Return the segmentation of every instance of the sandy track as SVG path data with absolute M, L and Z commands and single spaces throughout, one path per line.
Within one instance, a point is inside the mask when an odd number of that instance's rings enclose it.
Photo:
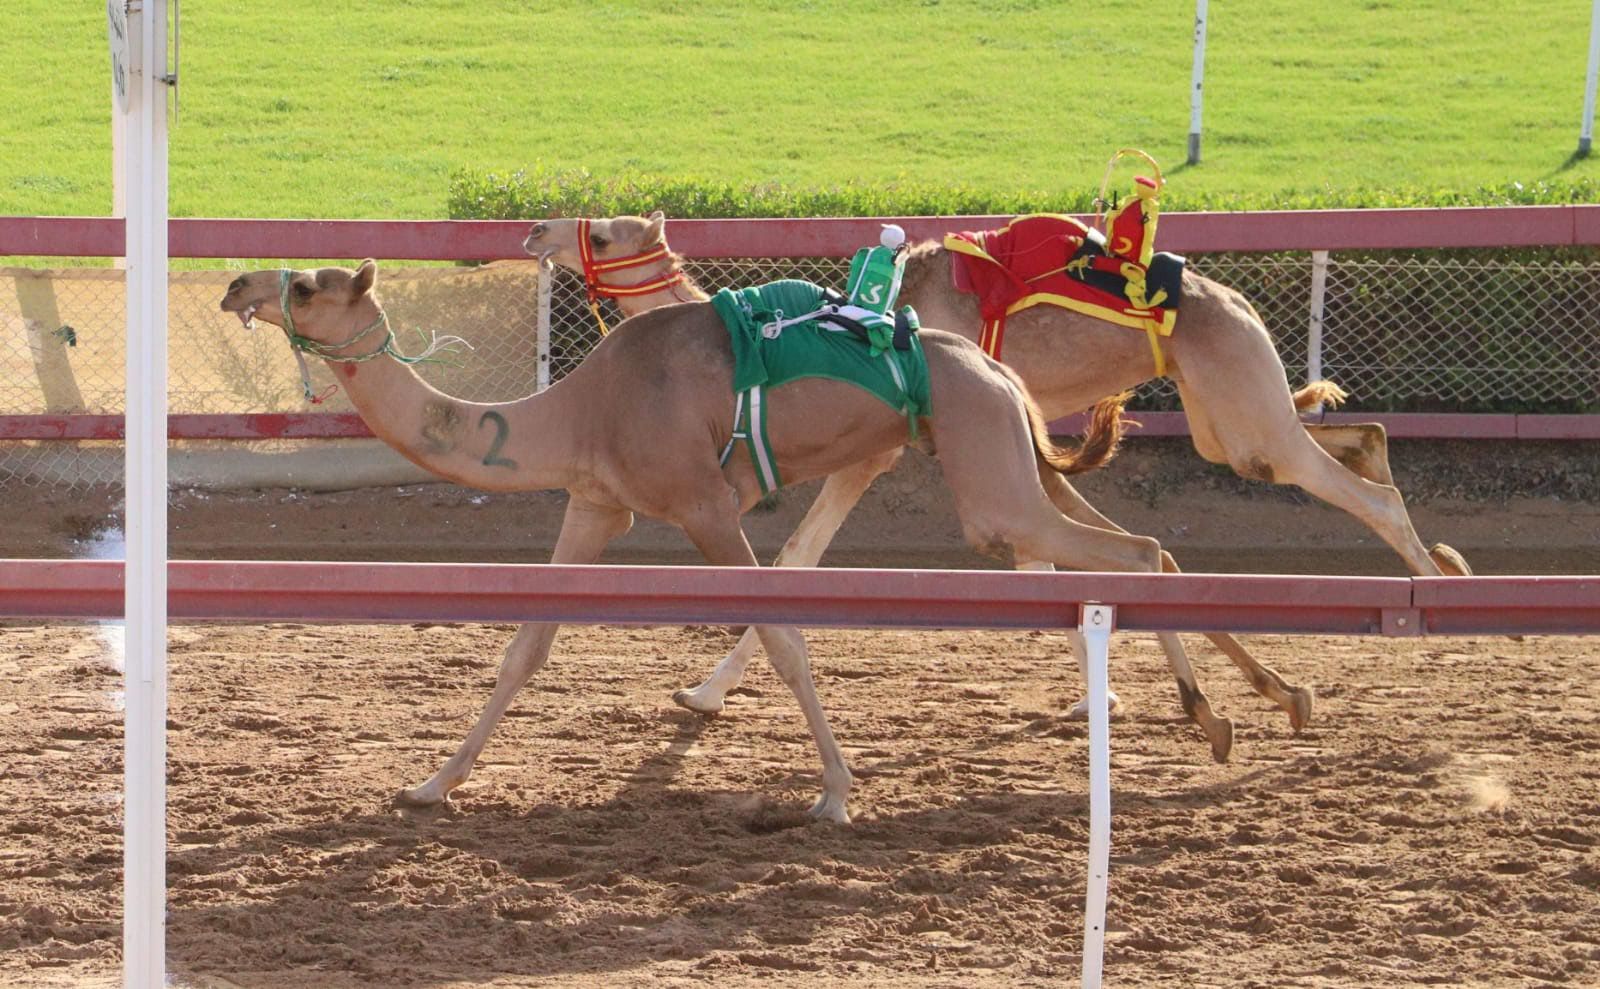
M 1087 826 L 1085 729 L 1056 717 L 1079 693 L 1061 635 L 1052 633 L 817 632 L 811 636 L 820 688 L 857 777 L 850 829 L 806 824 L 801 812 L 817 788 L 817 757 L 793 701 L 764 666 L 719 719 L 694 718 L 666 701 L 732 641 L 720 629 L 569 629 L 448 810 L 401 812 L 391 794 L 429 774 L 465 731 L 487 694 L 507 631 L 486 626 L 181 626 L 172 633 L 169 967 L 190 986 L 774 985 L 825 980 L 877 986 L 1056 986 L 1076 977 Z M 1203 683 L 1240 730 L 1232 764 L 1213 766 L 1197 729 L 1184 722 L 1154 639 L 1125 635 L 1114 642 L 1113 679 L 1129 711 L 1113 728 L 1114 833 L 1108 972 L 1122 986 L 1596 985 L 1600 971 L 1600 642 L 1557 638 L 1394 641 L 1318 638 L 1250 640 L 1290 679 L 1319 689 L 1315 724 L 1296 738 L 1279 712 L 1247 691 L 1219 655 L 1197 647 Z M 13 626 L 0 631 L 0 983 L 43 987 L 116 982 L 120 933 L 120 684 L 91 628 Z

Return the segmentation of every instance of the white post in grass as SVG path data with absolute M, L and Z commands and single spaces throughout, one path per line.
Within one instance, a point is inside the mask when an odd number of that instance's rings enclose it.
M 166 0 L 107 0 L 114 48 L 119 25 L 125 39 L 126 130 L 123 151 L 125 155 L 127 320 L 125 481 L 126 509 L 125 616 L 126 625 L 124 795 L 124 986 L 130 989 L 162 989 L 165 982 L 165 878 L 166 564 L 166 439 L 168 220 L 166 81 L 167 43 Z
M 1102 982 L 1111 821 L 1109 765 L 1108 655 L 1110 634 L 1114 625 L 1115 609 L 1107 605 L 1083 604 L 1080 611 L 1079 630 L 1085 642 L 1088 680 L 1090 826 L 1081 986 L 1085 989 L 1100 989 Z
M 1191 97 L 1191 117 L 1188 138 L 1188 164 L 1199 164 L 1201 156 L 1202 104 L 1205 47 L 1208 12 L 1208 0 L 1197 0 L 1195 21 Z
M 1597 80 L 1600 76 L 1600 0 L 1593 0 L 1587 70 L 1584 108 L 1577 153 L 1580 158 L 1590 155 L 1594 126 Z

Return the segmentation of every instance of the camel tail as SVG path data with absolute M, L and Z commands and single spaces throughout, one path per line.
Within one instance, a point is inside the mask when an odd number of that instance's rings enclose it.
M 1344 389 L 1332 382 L 1324 380 L 1312 381 L 1293 394 L 1294 405 L 1297 411 L 1303 411 L 1319 404 L 1324 404 L 1333 409 L 1342 404 L 1348 396 Z
M 1026 403 L 1037 456 L 1057 472 L 1066 475 L 1085 473 L 1102 467 L 1115 456 L 1128 422 L 1122 415 L 1125 404 L 1133 396 L 1129 391 L 1098 402 L 1090 412 L 1090 421 L 1080 444 L 1075 448 L 1058 447 L 1050 438 L 1044 417 L 1030 397 Z

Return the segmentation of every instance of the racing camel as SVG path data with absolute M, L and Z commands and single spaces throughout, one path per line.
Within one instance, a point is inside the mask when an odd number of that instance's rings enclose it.
M 325 360 L 374 434 L 418 465 L 459 484 L 499 491 L 565 488 L 570 496 L 552 563 L 591 564 L 640 512 L 678 525 L 712 565 L 757 566 L 739 517 L 762 497 L 756 470 L 746 457 L 721 458 L 735 431 L 733 339 L 716 308 L 706 303 L 661 308 L 623 322 L 572 372 L 544 392 L 510 403 L 474 403 L 453 398 L 427 385 L 400 351 L 374 290 L 377 266 L 368 259 L 356 269 L 262 270 L 236 277 L 219 305 L 249 326 L 256 318 L 283 328 L 293 350 Z M 912 421 L 861 387 L 811 376 L 772 389 L 765 398 L 769 449 L 790 483 L 829 474 L 916 442 L 939 456 L 968 539 L 983 549 L 1009 544 L 1023 558 L 1079 569 L 1155 572 L 1163 565 L 1156 540 L 1083 524 L 1062 514 L 1079 503 L 1062 474 L 1094 468 L 1112 455 L 1120 422 L 1120 402 L 1101 405 L 1081 448 L 1068 452 L 1049 441 L 1042 416 L 1014 374 L 960 335 L 928 330 L 919 335 L 932 414 Z M 520 688 L 547 660 L 557 625 L 528 624 L 510 641 L 487 706 L 459 748 L 430 779 L 400 796 L 414 805 L 438 804 L 466 780 L 487 739 Z M 756 626 L 755 633 L 807 719 L 822 760 L 822 792 L 809 813 L 822 819 L 845 823 L 852 779 L 813 684 L 804 639 L 792 626 Z
M 1165 346 L 1165 369 L 1180 391 L 1196 448 L 1210 462 L 1226 463 L 1247 478 L 1294 484 L 1354 514 L 1388 542 L 1416 575 L 1471 574 L 1461 555 L 1441 543 L 1426 551 L 1413 528 L 1389 469 L 1385 433 L 1379 424 L 1302 424 L 1295 413 L 1324 401 L 1336 405 L 1344 393 L 1329 382 L 1314 382 L 1291 394 L 1282 363 L 1258 314 L 1240 294 L 1204 277 L 1185 271 L 1182 316 Z M 1152 377 L 1153 363 L 1142 335 L 1069 309 L 1041 306 L 1011 315 L 1006 332 L 1005 363 L 1019 373 L 1047 418 L 1071 415 Z M 665 244 L 665 215 L 658 211 L 648 217 L 620 216 L 607 219 L 556 219 L 533 224 L 524 250 L 581 274 L 592 297 L 611 296 L 625 316 L 706 297 Z M 910 250 L 898 300 L 915 308 L 922 320 L 978 340 L 983 326 L 976 297 L 954 288 L 948 249 L 931 241 Z M 901 451 L 895 450 L 830 474 L 814 504 L 775 562 L 781 566 L 815 566 L 848 513 L 877 476 L 894 465 Z M 1309 688 L 1291 686 L 1227 635 L 1206 636 L 1239 666 L 1256 690 L 1284 708 L 1297 732 L 1310 718 L 1314 696 Z M 702 685 L 675 693 L 677 703 L 703 713 L 718 712 L 753 656 L 758 641 L 749 631 Z M 1183 706 L 1205 731 L 1220 762 L 1231 743 L 1231 723 L 1212 715 L 1203 697 L 1190 698 L 1183 686 L 1195 681 L 1177 635 L 1162 634 L 1160 642 L 1178 678 Z M 1075 494 L 1063 511 L 1078 522 L 1122 531 Z M 1086 662 L 1081 636 L 1069 635 L 1081 670 Z M 1164 569 L 1177 571 L 1169 556 L 1163 553 Z M 1022 568 L 1040 564 L 1018 558 Z

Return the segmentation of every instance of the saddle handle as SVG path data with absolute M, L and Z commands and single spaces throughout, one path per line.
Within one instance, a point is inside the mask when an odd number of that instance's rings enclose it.
M 1096 202 L 1096 225 L 1103 233 L 1105 229 L 1105 214 L 1110 202 L 1107 198 L 1110 183 L 1116 163 L 1123 157 L 1132 156 L 1143 159 L 1154 171 L 1156 184 L 1158 190 L 1164 186 L 1164 177 L 1159 165 L 1152 156 L 1137 148 L 1123 148 L 1115 152 L 1108 163 Z

